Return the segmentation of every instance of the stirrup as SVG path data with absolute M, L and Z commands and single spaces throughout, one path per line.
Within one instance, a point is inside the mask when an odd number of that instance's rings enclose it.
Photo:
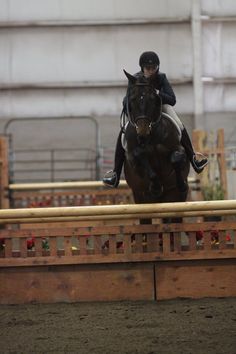
M 117 173 L 115 171 L 111 170 L 107 172 L 106 173 L 103 179 L 103 184 L 110 187 L 115 188 L 118 186 L 119 182 L 117 175 Z
M 192 167 L 194 168 L 195 172 L 199 174 L 200 173 L 202 172 L 204 168 L 209 162 L 208 158 L 202 154 L 197 152 L 197 153 L 194 154 L 191 163 L 192 161 Z M 199 155 L 203 158 L 199 161 L 198 159 L 197 161 L 197 155 Z

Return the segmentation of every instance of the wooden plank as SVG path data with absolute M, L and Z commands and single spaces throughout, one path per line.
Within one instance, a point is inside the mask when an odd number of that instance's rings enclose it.
M 79 239 L 79 245 L 80 255 L 84 255 L 87 254 L 87 237 L 85 236 L 80 236 Z
M 226 238 L 225 234 L 227 234 L 223 231 L 219 231 L 219 249 L 225 249 L 226 247 Z
M 154 267 L 156 267 L 156 280 L 157 298 L 158 300 L 165 299 L 171 299 L 181 297 L 188 298 L 217 297 L 223 297 L 236 296 L 236 260 L 235 260 L 206 261 L 206 260 L 194 262 L 176 262 L 160 263 Z
M 42 256 L 42 239 L 40 237 L 36 237 L 34 240 L 35 244 L 35 256 L 38 257 Z
M 170 234 L 168 233 L 163 233 L 162 237 L 163 241 L 163 255 L 166 256 L 170 254 Z
M 43 265 L 52 265 L 50 266 L 59 265 L 82 264 L 116 263 L 133 262 L 167 261 L 194 260 L 215 259 L 232 259 L 236 258 L 236 249 L 228 249 L 224 250 L 212 250 L 211 252 L 202 250 L 192 251 L 183 251 L 178 254 L 173 252 L 165 255 L 159 252 L 145 253 L 132 253 L 128 255 L 124 255 L 123 253 L 111 254 L 107 253 L 104 258 L 104 254 L 90 255 L 84 255 L 62 256 L 62 255 L 54 257 L 50 256 L 21 258 L 21 257 L 4 258 L 0 258 L 0 267 L 19 267 Z
M 5 241 L 5 258 L 13 257 L 12 256 L 12 239 L 10 239 L 6 238 Z
M 174 234 L 173 232 L 174 240 L 174 252 L 178 253 L 181 252 L 181 233 L 179 232 L 175 232 Z
M 231 215 L 235 216 L 236 214 L 235 208 L 233 209 L 227 208 L 223 209 L 212 210 L 177 211 L 173 211 L 157 213 L 127 213 L 123 215 L 113 213 L 104 215 L 100 214 L 96 215 L 68 215 L 70 214 L 60 216 L 46 215 L 39 216 L 35 215 L 27 217 L 18 215 L 17 217 L 6 218 L 5 216 L 0 218 L 0 224 L 18 224 L 22 225 L 24 224 L 30 224 L 35 226 L 41 224 L 41 228 L 46 226 L 50 228 L 50 224 L 62 222 L 84 222 L 87 224 L 97 222 L 101 222 L 110 221 L 122 224 L 125 221 L 127 224 L 127 220 L 132 220 L 131 224 L 140 219 L 153 219 L 153 224 L 157 222 L 154 221 L 161 218 L 170 217 L 181 217 L 185 218 L 194 217 L 217 216 L 227 216 Z M 18 211 L 21 210 L 26 210 L 24 209 L 17 209 Z M 23 226 L 27 229 L 27 225 Z M 40 228 L 39 226 L 36 227 Z
M 196 250 L 196 232 L 190 232 L 188 233 L 189 243 L 189 250 Z
M 219 223 L 211 222 L 200 223 L 168 224 L 140 225 L 122 225 L 122 232 L 131 234 L 146 233 L 177 232 L 195 232 L 200 229 L 204 231 L 212 231 L 217 230 L 221 231 L 230 230 L 236 230 L 236 222 L 229 221 L 217 222 Z M 118 234 L 121 232 L 121 226 L 117 225 L 109 225 L 97 226 L 93 227 L 90 222 L 91 226 L 83 227 L 79 227 L 77 223 L 77 227 L 60 227 L 60 229 L 56 223 L 55 228 L 48 229 L 42 228 L 37 230 L 37 235 L 42 237 L 59 236 L 87 235 Z M 34 231 L 31 224 L 31 229 L 9 230 L 0 230 L 0 237 L 14 237 L 19 238 L 23 237 L 27 237 Z
M 26 218 L 30 218 L 67 217 L 89 217 L 111 215 L 141 214 L 156 213 L 159 218 L 161 214 L 170 213 L 184 212 L 191 211 L 227 210 L 236 209 L 236 200 L 211 200 L 213 201 L 189 202 L 167 203 L 136 204 L 116 205 L 87 206 L 73 207 L 63 207 L 59 208 L 53 207 L 46 208 L 16 209 L 6 209 L 0 210 L 0 219 Z
M 86 301 L 105 301 L 144 300 L 154 300 L 153 264 L 136 264 L 132 265 L 128 264 L 114 264 L 112 265 L 99 265 L 67 266 L 59 267 L 54 271 L 47 267 L 39 267 L 19 269 L 0 270 L 0 283 L 4 285 L 0 293 L 0 304 L 39 303 L 65 302 Z
M 50 256 L 54 257 L 57 256 L 57 237 L 50 237 L 49 242 L 50 252 Z
M 64 237 L 64 246 L 65 256 L 71 256 L 72 254 L 72 248 L 71 237 Z
M 131 249 L 131 238 L 130 234 L 124 234 L 123 240 L 124 250 L 124 254 L 127 255 L 131 254 L 132 250 Z
M 101 191 L 98 190 L 93 193 L 91 191 L 66 191 L 54 192 L 53 194 L 48 191 L 37 191 L 33 192 L 21 191 L 20 192 L 12 191 L 11 197 L 13 205 L 18 205 L 19 208 L 22 208 L 26 207 L 25 199 L 32 201 L 31 207 L 43 207 L 74 206 L 95 205 L 122 204 L 133 203 L 132 195 L 130 190 L 125 190 L 124 188 L 123 193 L 121 190 L 114 192 L 111 195 L 110 191 L 105 190 Z M 37 200 L 41 196 L 44 200 L 44 205 L 38 203 Z M 27 205 L 30 206 L 30 203 Z
M 116 235 L 109 235 L 109 253 L 112 254 L 116 254 L 117 250 L 117 242 Z
M 159 236 L 158 234 L 150 233 L 152 234 L 147 234 L 147 252 L 156 252 L 158 248 Z
M 34 223 L 20 224 L 20 229 L 23 230 L 27 230 L 32 229 L 36 230 L 45 229 L 66 228 L 75 228 L 79 226 L 82 227 L 87 227 L 91 226 L 91 221 L 80 221 L 76 220 L 70 221 L 71 220 L 66 221 L 61 220 L 63 221 L 58 220 L 57 222 L 49 221 L 50 222 L 40 223 Z M 92 224 L 93 228 L 95 226 L 104 226 L 106 221 L 102 220 L 94 220 Z
M 205 232 L 204 233 L 203 239 L 204 245 L 204 249 L 205 251 L 209 251 L 211 250 L 211 246 L 212 242 L 211 239 L 212 235 L 211 237 L 211 232 L 207 231 Z
M 94 253 L 95 255 L 99 255 L 101 254 L 102 246 L 102 240 L 100 236 L 95 236 L 93 237 L 94 245 Z
M 20 241 L 20 257 L 22 258 L 26 258 L 27 256 L 27 238 L 21 238 Z
M 143 253 L 143 235 L 141 234 L 135 234 L 134 247 L 135 253 Z

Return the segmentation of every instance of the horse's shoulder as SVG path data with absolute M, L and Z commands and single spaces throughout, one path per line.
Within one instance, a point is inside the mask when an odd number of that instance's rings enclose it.
M 178 134 L 179 135 L 181 136 L 182 135 L 180 126 L 178 124 L 175 119 L 171 117 L 171 116 L 164 112 L 163 111 L 161 116 L 162 118 L 162 122 L 163 120 L 166 124 L 167 125 L 171 128 L 176 130 Z

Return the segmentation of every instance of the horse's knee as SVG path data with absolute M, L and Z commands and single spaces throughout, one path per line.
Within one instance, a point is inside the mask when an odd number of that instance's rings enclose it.
M 171 157 L 171 163 L 175 165 L 181 165 L 186 162 L 186 156 L 184 151 L 180 151 L 176 150 L 177 151 L 172 152 Z

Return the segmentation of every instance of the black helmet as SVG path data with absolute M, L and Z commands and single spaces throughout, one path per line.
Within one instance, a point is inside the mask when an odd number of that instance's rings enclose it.
M 139 59 L 139 64 L 142 69 L 145 65 L 154 65 L 159 66 L 160 62 L 158 55 L 155 52 L 151 51 L 147 51 L 142 53 Z

